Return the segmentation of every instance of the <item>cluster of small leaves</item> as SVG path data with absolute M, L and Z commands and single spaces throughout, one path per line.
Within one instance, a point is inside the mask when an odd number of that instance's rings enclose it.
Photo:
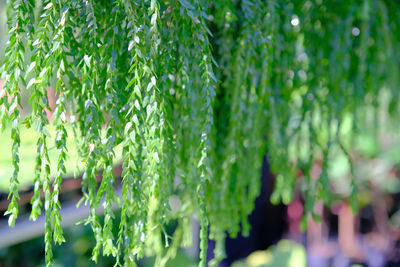
M 116 264 L 130 266 L 145 255 L 156 255 L 156 265 L 162 266 L 175 255 L 178 248 L 191 242 L 190 219 L 195 213 L 200 223 L 200 266 L 206 266 L 208 238 L 216 240 L 214 265 L 224 258 L 224 240 L 227 235 L 250 234 L 248 219 L 260 190 L 260 170 L 266 150 L 273 169 L 277 174 L 273 201 L 289 203 L 297 185 L 298 169 L 302 172 L 307 214 L 313 214 L 314 203 L 320 199 L 328 203 L 335 197 L 330 192 L 331 183 L 327 171 L 332 151 L 340 151 L 352 162 L 351 150 L 354 136 L 363 129 L 378 130 L 379 124 L 378 109 L 386 108 L 393 122 L 398 120 L 399 94 L 400 24 L 397 19 L 400 14 L 400 6 L 394 1 L 373 0 L 337 3 L 309 0 L 286 1 L 236 0 L 99 1 L 53 0 L 34 1 L 10 0 L 8 4 L 8 45 L 2 71 L 4 86 L 1 92 L 1 129 L 10 125 L 13 142 L 12 152 L 14 169 L 10 182 L 9 224 L 13 226 L 18 214 L 18 158 L 21 99 L 22 89 L 29 92 L 32 112 L 22 123 L 27 127 L 34 127 L 37 132 L 37 155 L 31 217 L 34 221 L 41 213 L 44 195 L 46 264 L 52 266 L 52 243 L 64 242 L 61 225 L 59 194 L 67 156 L 67 128 L 70 124 L 79 143 L 79 154 L 83 166 L 82 201 L 91 208 L 89 216 L 84 222 L 92 227 L 96 241 L 92 259 L 96 261 L 100 253 L 116 256 Z M 117 189 L 113 170 L 116 158 L 122 158 L 121 195 Z M 57 159 L 50 159 L 48 153 L 51 137 L 47 129 L 51 123 L 55 124 L 54 148 L 58 151 Z M 118 236 L 112 233 L 115 207 L 122 208 Z M 352 191 L 346 198 L 357 207 L 357 182 L 353 179 L 349 181 Z M 54 88 L 57 100 L 50 119 L 51 109 L 48 88 Z M 166 232 L 166 225 L 175 219 L 178 225 L 172 237 Z M 56 177 L 50 177 L 50 161 L 56 161 Z M 316 175 L 313 167 L 316 161 L 321 161 L 322 173 Z M 390 95 L 390 101 L 380 102 L 383 94 Z M 98 214 L 99 208 L 104 208 L 104 220 Z M 122 146 L 122 155 L 116 155 L 117 146 Z M 178 205 L 169 203 L 173 198 L 179 198 Z
M 7 122 L 11 122 L 11 137 L 13 141 L 12 150 L 12 158 L 13 172 L 10 181 L 10 189 L 9 198 L 12 197 L 6 214 L 10 214 L 9 221 L 9 225 L 13 226 L 18 215 L 18 198 L 19 200 L 18 187 L 19 159 L 18 153 L 20 144 L 19 126 L 20 122 L 20 116 L 21 94 L 19 86 L 21 84 L 27 85 L 23 77 L 25 66 L 25 45 L 26 39 L 24 35 L 28 27 L 28 32 L 32 30 L 29 26 L 31 23 L 29 15 L 32 8 L 32 1 L 24 1 L 12 1 L 7 8 L 7 13 L 12 13 L 8 18 L 8 34 L 9 38 L 8 45 L 5 52 L 5 59 L 2 68 L 4 76 L 4 84 L 0 94 L 0 103 L 1 107 L 0 116 L 0 127 L 3 131 Z

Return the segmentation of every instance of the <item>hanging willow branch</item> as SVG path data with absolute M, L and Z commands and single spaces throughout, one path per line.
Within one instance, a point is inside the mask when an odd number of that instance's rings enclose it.
M 208 1 L 204 0 L 132 1 L 122 0 L 100 1 L 49 0 L 37 1 L 9 0 L 7 9 L 9 38 L 2 67 L 3 88 L 1 94 L 0 128 L 11 128 L 13 170 L 10 182 L 9 226 L 13 226 L 18 215 L 19 131 L 21 125 L 34 128 L 37 133 L 37 151 L 31 219 L 36 220 L 44 207 L 46 266 L 52 266 L 52 244 L 64 242 L 61 223 L 59 193 L 63 176 L 66 172 L 68 128 L 72 129 L 77 140 L 80 160 L 83 166 L 82 201 L 90 207 L 90 214 L 85 223 L 92 227 L 96 241 L 92 259 L 96 261 L 99 254 L 114 255 L 117 263 L 131 266 L 146 254 L 156 256 L 156 265 L 163 266 L 175 253 L 179 246 L 190 243 L 190 217 L 196 213 L 200 223 L 200 266 L 205 266 L 208 238 L 216 241 L 214 265 L 224 258 L 224 240 L 227 235 L 249 234 L 250 228 L 247 218 L 254 208 L 254 202 L 260 191 L 260 171 L 264 154 L 268 151 L 268 158 L 277 176 L 272 201 L 290 203 L 301 171 L 307 214 L 314 215 L 314 202 L 321 200 L 328 204 L 338 196 L 332 194 L 328 170 L 332 153 L 342 153 L 350 163 L 354 138 L 367 128 L 378 134 L 380 124 L 379 111 L 385 111 L 389 120 L 394 123 L 399 120 L 400 4 L 393 0 L 344 1 L 340 2 L 305 0 L 292 1 L 276 0 Z M 113 166 L 120 157 L 123 165 L 121 197 L 116 195 Z M 349 194 L 340 196 L 357 208 L 357 182 L 354 176 L 348 182 Z M 112 206 L 121 206 L 118 235 L 114 237 L 115 215 Z M 21 105 L 21 95 L 30 95 L 31 115 Z M 55 91 L 57 101 L 50 119 L 49 91 Z M 165 228 L 173 220 L 179 224 L 171 239 Z M 316 177 L 312 170 L 316 160 L 321 162 L 323 172 Z M 170 201 L 173 196 L 179 196 L 180 205 L 171 208 Z M 104 218 L 99 217 L 96 211 L 101 202 L 105 211 Z M 49 148 L 54 146 L 58 153 L 56 158 L 49 158 Z M 95 177 L 102 169 L 104 174 L 100 183 Z M 55 137 L 48 129 L 55 124 Z

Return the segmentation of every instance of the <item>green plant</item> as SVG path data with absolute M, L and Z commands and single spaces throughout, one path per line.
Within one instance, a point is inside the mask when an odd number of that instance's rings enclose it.
M 114 255 L 119 263 L 131 265 L 146 252 L 157 255 L 156 265 L 164 265 L 167 259 L 174 256 L 179 246 L 190 241 L 189 219 L 194 212 L 199 216 L 201 241 L 200 266 L 205 266 L 208 237 L 217 241 L 214 264 L 224 257 L 223 241 L 227 232 L 233 237 L 241 231 L 247 235 L 250 229 L 247 220 L 259 191 L 259 174 L 263 156 L 267 148 L 272 167 L 277 174 L 273 201 L 290 202 L 298 168 L 302 169 L 306 186 L 306 213 L 313 213 L 314 202 L 318 199 L 330 201 L 330 182 L 327 174 L 330 152 L 334 148 L 344 154 L 351 165 L 351 149 L 354 136 L 363 129 L 378 132 L 380 119 L 377 109 L 384 110 L 392 122 L 398 121 L 399 99 L 399 5 L 393 0 L 339 1 L 299 0 L 295 1 L 227 0 L 210 1 L 200 0 L 135 1 L 51 0 L 10 0 L 7 7 L 9 40 L 2 70 L 4 86 L 1 92 L 1 128 L 9 127 L 12 140 L 13 173 L 10 182 L 9 225 L 13 225 L 18 215 L 19 126 L 33 127 L 37 133 L 37 153 L 31 218 L 35 220 L 44 206 L 46 221 L 45 241 L 47 266 L 52 264 L 52 243 L 64 241 L 60 223 L 58 194 L 62 177 L 65 172 L 67 124 L 71 124 L 79 146 L 79 156 L 83 164 L 83 201 L 90 206 L 90 214 L 85 223 L 91 225 L 97 242 L 93 252 L 94 261 L 101 251 L 106 255 Z M 122 196 L 117 196 L 114 191 L 113 169 L 116 145 L 123 145 Z M 20 117 L 21 90 L 29 90 L 32 112 L 25 118 Z M 57 93 L 57 105 L 50 122 L 45 111 L 50 109 L 46 86 L 53 86 Z M 122 206 L 118 237 L 112 235 L 114 202 Z M 311 179 L 311 167 L 316 159 L 322 159 L 322 172 L 318 179 Z M 179 225 L 172 238 L 166 234 L 164 227 L 171 219 L 178 219 Z M 357 184 L 352 180 L 349 201 L 357 208 Z M 169 199 L 176 193 L 182 202 L 177 210 L 170 210 Z M 58 152 L 57 159 L 49 158 L 49 144 L 54 141 Z M 104 197 L 105 219 L 100 221 L 96 211 Z M 50 160 L 57 162 L 55 178 L 51 179 Z M 103 179 L 98 186 L 95 176 L 99 169 L 104 169 Z M 56 134 L 51 137 L 48 124 L 55 124 Z M 44 204 L 40 197 L 40 190 L 45 192 Z

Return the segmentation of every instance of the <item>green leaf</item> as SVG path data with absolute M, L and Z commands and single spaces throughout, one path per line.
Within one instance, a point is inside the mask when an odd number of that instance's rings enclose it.
M 26 88 L 27 90 L 30 89 L 35 82 L 36 81 L 35 78 L 34 78 L 30 79 L 30 80 L 27 85 Z

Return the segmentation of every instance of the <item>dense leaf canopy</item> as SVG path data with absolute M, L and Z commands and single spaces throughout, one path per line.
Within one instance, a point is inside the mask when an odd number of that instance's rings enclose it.
M 31 219 L 36 220 L 44 207 L 45 222 L 46 263 L 52 265 L 52 244 L 63 242 L 58 194 L 65 169 L 67 132 L 66 127 L 72 127 L 79 144 L 79 155 L 84 167 L 82 190 L 84 203 L 90 206 L 90 214 L 86 221 L 92 227 L 97 243 L 93 253 L 93 261 L 100 253 L 116 256 L 116 262 L 130 266 L 147 252 L 157 255 L 156 265 L 162 265 L 173 256 L 180 245 L 190 242 L 190 217 L 196 213 L 201 226 L 200 265 L 205 265 L 208 238 L 216 240 L 215 263 L 224 257 L 224 240 L 226 235 L 249 234 L 247 216 L 251 213 L 260 188 L 259 174 L 264 154 L 268 151 L 268 157 L 277 176 L 272 201 L 290 203 L 298 169 L 302 171 L 305 188 L 306 212 L 312 214 L 315 200 L 331 201 L 330 182 L 326 171 L 332 151 L 345 154 L 350 163 L 353 136 L 364 129 L 377 132 L 380 124 L 379 110 L 393 123 L 399 120 L 400 5 L 394 0 L 336 1 L 304 0 L 289 1 L 281 0 L 220 0 L 216 1 L 198 0 L 111 0 L 105 1 L 83 0 L 8 0 L 8 40 L 2 70 L 3 88 L 1 92 L 1 128 L 11 128 L 13 168 L 10 184 L 9 224 L 13 226 L 18 214 L 18 189 L 20 126 L 33 127 L 37 133 L 37 153 Z M 122 195 L 115 194 L 113 167 L 117 158 L 123 158 Z M 112 234 L 114 204 L 122 206 L 118 237 Z M 48 118 L 46 110 L 50 110 L 48 86 L 55 88 L 57 99 L 52 118 Z M 356 206 L 356 181 L 349 179 L 349 194 L 341 196 Z M 32 113 L 25 114 L 21 106 L 21 93 L 29 92 Z M 172 238 L 167 236 L 164 226 L 172 220 L 177 220 L 179 224 Z M 310 171 L 316 159 L 322 161 L 322 173 L 315 179 Z M 100 219 L 95 210 L 103 202 L 105 213 L 104 219 Z M 172 210 L 170 204 L 171 196 L 178 196 L 180 204 Z M 49 148 L 56 146 L 58 158 L 49 158 Z M 56 162 L 55 177 L 51 177 L 50 163 Z M 104 170 L 101 182 L 97 184 L 96 175 L 99 170 Z M 48 129 L 50 124 L 55 124 L 56 134 L 52 136 Z M 122 146 L 122 156 L 114 154 L 117 146 Z

